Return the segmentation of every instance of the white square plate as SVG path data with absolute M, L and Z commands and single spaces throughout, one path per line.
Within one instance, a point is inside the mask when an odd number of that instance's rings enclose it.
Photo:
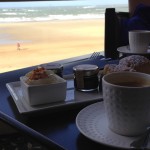
M 34 106 L 30 106 L 27 101 L 23 98 L 21 86 L 20 81 L 12 82 L 6 84 L 6 86 L 8 89 L 15 103 L 20 114 L 28 114 L 35 113 L 43 111 L 52 111 L 52 112 L 57 110 L 58 111 L 62 109 L 72 108 L 72 106 L 77 105 L 88 104 L 100 101 L 102 101 L 102 93 L 98 92 L 99 91 L 89 92 L 81 92 L 74 90 L 74 84 L 72 79 L 68 79 L 70 80 L 67 80 L 67 92 L 65 101 L 62 102 L 58 102 L 41 105 Z

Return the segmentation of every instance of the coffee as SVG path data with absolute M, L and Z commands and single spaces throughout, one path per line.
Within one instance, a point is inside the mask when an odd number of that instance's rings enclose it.
M 134 87 L 142 87 L 146 86 L 146 85 L 140 82 L 133 81 L 127 82 L 123 81 L 121 82 L 115 83 L 113 84 L 121 86 Z

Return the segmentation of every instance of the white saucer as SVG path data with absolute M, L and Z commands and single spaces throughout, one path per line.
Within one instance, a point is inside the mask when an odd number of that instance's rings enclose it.
M 124 54 L 139 54 L 146 55 L 150 55 L 150 49 L 146 50 L 148 51 L 144 53 L 134 53 L 130 51 L 129 45 L 125 46 L 124 46 L 117 48 L 117 51 Z
M 108 127 L 107 119 L 105 113 L 103 102 L 99 102 L 95 103 L 86 107 L 79 112 L 76 118 L 76 123 L 77 127 L 82 134 L 88 138 L 96 142 L 109 146 L 119 148 L 129 149 L 130 147 L 130 143 L 137 139 L 139 137 L 132 137 L 122 136 L 111 131 Z

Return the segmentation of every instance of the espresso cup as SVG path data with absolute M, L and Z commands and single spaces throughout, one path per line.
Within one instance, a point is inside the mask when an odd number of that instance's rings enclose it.
M 129 72 L 125 71 L 127 72 L 122 72 L 112 73 L 105 75 L 102 79 L 102 85 L 104 104 L 105 109 L 108 122 L 108 127 L 114 132 L 121 135 L 130 136 L 136 136 L 141 134 L 145 132 L 148 126 L 150 126 L 150 75 L 143 73 L 133 72 Z
M 150 31 L 146 30 L 131 30 L 133 31 L 129 31 L 129 43 L 130 51 L 133 53 L 140 53 L 138 54 L 142 53 L 146 53 L 148 49 L 148 47 L 150 43 Z

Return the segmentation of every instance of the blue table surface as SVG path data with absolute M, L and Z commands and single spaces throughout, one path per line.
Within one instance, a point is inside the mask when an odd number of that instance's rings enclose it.
M 32 66 L 34 67 L 25 68 L 0 74 L 0 111 L 5 114 L 14 119 L 26 125 L 32 129 L 47 137 L 62 147 L 67 150 L 91 150 L 108 149 L 112 149 L 112 148 L 95 142 L 90 140 L 82 135 L 77 128 L 75 122 L 76 116 L 82 108 L 83 108 L 89 104 L 82 105 L 74 108 L 68 109 L 58 112 L 38 114 L 33 114 L 32 116 L 28 116 L 20 115 L 15 104 L 14 103 L 10 94 L 7 88 L 6 87 L 6 83 L 17 81 L 19 80 L 20 76 L 21 76 L 25 74 L 34 68 L 36 66 Z M 99 60 L 103 58 L 104 57 L 102 55 L 100 58 L 96 59 L 86 59 L 81 61 L 77 61 L 70 63 L 63 64 L 64 69 L 63 71 L 63 75 L 67 75 L 73 73 L 72 67 L 76 65 L 83 64 L 93 64 L 98 65 L 101 70 L 105 66 L 103 65 L 110 63 L 110 64 L 114 63 L 117 64 L 119 60 L 108 60 L 110 61 L 103 60 Z

